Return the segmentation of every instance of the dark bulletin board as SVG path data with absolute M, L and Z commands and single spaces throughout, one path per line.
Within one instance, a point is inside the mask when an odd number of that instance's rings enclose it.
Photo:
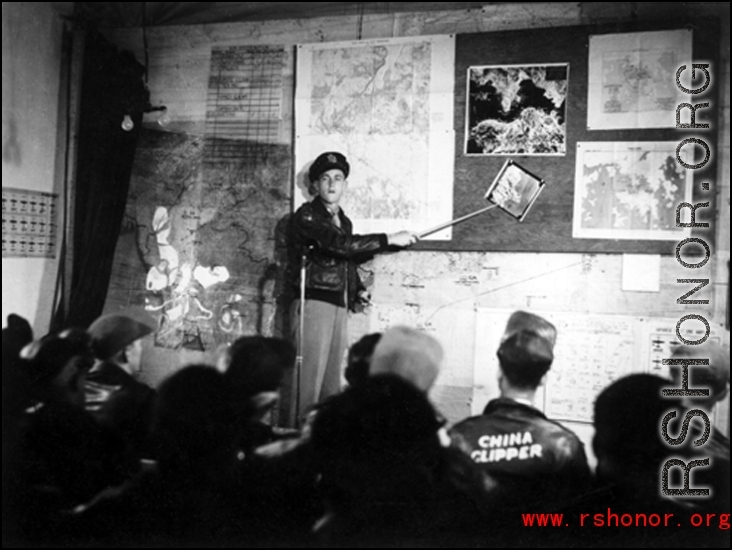
M 710 202 L 710 208 L 697 210 L 697 220 L 710 222 L 709 229 L 695 229 L 691 236 L 702 238 L 712 247 L 716 230 L 714 222 L 717 162 L 718 98 L 722 75 L 719 63 L 719 27 L 716 21 L 703 20 L 690 23 L 676 21 L 672 24 L 629 24 L 606 26 L 586 26 L 458 35 L 456 39 L 455 74 L 455 136 L 454 219 L 487 205 L 482 196 L 506 160 L 510 158 L 546 181 L 546 186 L 524 221 L 520 223 L 504 212 L 494 209 L 453 227 L 452 241 L 421 241 L 415 248 L 438 250 L 525 251 L 538 252 L 675 253 L 677 241 L 572 238 L 576 145 L 578 141 L 671 141 L 678 143 L 688 137 L 701 137 L 709 146 L 712 155 L 705 167 L 694 171 L 693 202 Z M 710 129 L 683 130 L 674 128 L 588 131 L 587 126 L 587 101 L 589 37 L 595 34 L 621 33 L 676 29 L 693 28 L 693 62 L 710 63 L 711 84 L 704 93 L 693 96 L 688 103 L 710 102 L 710 108 L 697 111 L 697 122 L 710 122 Z M 465 156 L 464 151 L 467 71 L 470 66 L 488 65 L 544 64 L 569 62 L 569 79 L 566 106 L 566 154 L 562 156 Z M 684 248 L 684 255 L 699 253 L 693 245 Z M 702 191 L 701 182 L 710 182 L 710 191 Z M 698 77 L 693 83 L 698 86 L 702 81 Z

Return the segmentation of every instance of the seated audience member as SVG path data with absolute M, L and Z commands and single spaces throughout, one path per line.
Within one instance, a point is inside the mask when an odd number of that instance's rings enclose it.
M 26 372 L 31 390 L 31 408 L 39 408 L 50 403 L 66 403 L 79 408 L 84 408 L 84 386 L 85 378 L 93 362 L 89 337 L 82 329 L 69 329 L 57 335 L 48 335 L 27 345 L 21 352 L 21 358 L 26 361 Z
M 296 439 L 297 431 L 277 432 L 269 425 L 263 422 L 263 418 L 275 405 L 279 397 L 280 387 L 287 372 L 294 367 L 295 351 L 293 344 L 283 339 L 259 336 L 240 337 L 228 348 L 219 361 L 219 368 L 225 371 L 224 377 L 229 384 L 236 425 L 236 452 L 239 462 L 238 475 L 242 486 L 241 499 L 250 523 L 250 533 L 261 541 L 282 542 L 286 535 L 288 541 L 307 536 L 310 527 L 322 510 L 315 489 L 316 472 L 312 468 L 309 451 L 304 440 Z M 255 455 L 254 450 L 266 444 L 271 452 Z
M 20 355 L 21 350 L 28 344 L 33 341 L 33 331 L 27 320 L 15 314 L 9 314 L 7 320 L 7 327 L 2 329 L 2 371 L 3 415 L 4 419 L 6 411 L 22 409 L 23 403 L 19 403 L 20 398 L 19 393 L 24 393 L 26 374 Z
M 314 421 L 311 442 L 314 459 L 321 473 L 320 486 L 327 511 L 315 529 L 319 544 L 328 546 L 415 545 L 454 545 L 469 539 L 486 524 L 481 515 L 485 484 L 484 477 L 468 458 L 457 450 L 443 447 L 437 435 L 439 424 L 434 410 L 424 393 L 407 381 L 392 375 L 374 375 L 363 384 L 350 388 L 324 403 Z
M 149 439 L 149 431 L 156 395 L 156 391 L 134 378 L 141 371 L 142 349 L 142 339 L 153 331 L 152 327 L 126 316 L 115 314 L 99 317 L 88 329 L 91 339 L 96 362 L 88 374 L 85 386 L 86 400 L 86 408 L 101 424 L 118 432 L 130 448 L 130 452 L 140 458 L 150 458 Z
M 299 439 L 265 446 L 258 449 L 255 455 L 267 460 L 281 472 L 280 478 L 287 480 L 289 493 L 299 490 L 299 502 L 309 503 L 308 513 L 297 515 L 305 520 L 318 518 L 309 516 L 313 512 L 322 513 L 322 506 L 316 506 L 304 493 L 303 488 L 310 487 L 311 495 L 318 495 L 321 489 L 313 484 L 327 467 L 315 458 L 311 438 L 311 433 L 319 416 L 329 405 L 332 400 L 349 399 L 353 392 L 376 377 L 381 378 L 390 374 L 413 386 L 416 391 L 425 392 L 431 387 L 438 374 L 443 350 L 434 338 L 409 327 L 394 327 L 384 332 L 373 351 L 370 373 L 364 380 L 358 381 L 346 392 L 332 397 L 319 404 L 308 416 Z M 446 446 L 447 437 L 442 426 L 443 422 L 436 416 L 436 412 L 430 407 L 433 414 L 432 423 L 434 430 L 432 437 Z M 372 346 L 378 335 L 372 335 L 360 341 L 349 355 L 351 359 L 358 358 L 361 350 Z M 475 490 L 482 490 L 479 483 Z
M 193 365 L 184 368 L 169 377 L 161 384 L 153 427 L 153 434 L 160 473 L 174 484 L 180 483 L 184 486 L 195 484 L 213 490 L 217 487 L 224 487 L 232 481 L 236 458 L 234 451 L 235 429 L 233 409 L 229 400 L 230 385 L 223 375 L 212 367 L 204 365 Z
M 364 336 L 349 348 L 347 359 L 347 363 L 344 375 L 349 386 L 356 386 L 366 381 L 370 374 L 370 368 L 371 360 L 375 347 L 382 337 L 382 333 L 372 333 Z
M 7 320 L 7 327 L 2 329 L 2 410 L 3 442 L 3 484 L 5 483 L 7 468 L 16 456 L 14 443 L 18 438 L 25 409 L 28 405 L 28 383 L 27 374 L 24 363 L 20 356 L 21 350 L 33 340 L 33 331 L 27 320 L 15 314 L 9 314 Z
M 440 371 L 443 359 L 443 351 L 441 346 L 435 338 L 419 330 L 405 326 L 395 326 L 386 330 L 375 347 L 371 358 L 370 369 L 371 375 L 390 374 L 401 378 L 412 384 L 421 391 L 426 393 L 431 389 Z
M 16 472 L 21 458 L 19 449 L 25 417 L 25 409 L 28 405 L 28 386 L 26 373 L 20 355 L 21 349 L 33 340 L 33 331 L 27 320 L 15 314 L 10 314 L 7 318 L 7 326 L 2 329 L 2 478 L 3 495 L 2 516 L 3 547 L 13 539 L 19 538 L 15 528 L 18 522 L 16 517 L 17 511 L 15 494 L 17 486 Z
M 728 514 L 729 504 L 716 510 L 714 527 L 701 529 L 692 527 L 690 517 L 699 505 L 708 510 L 707 497 L 696 497 L 696 504 L 690 503 L 691 497 L 665 497 L 662 492 L 662 472 L 665 462 L 672 458 L 680 458 L 686 462 L 708 456 L 706 446 L 692 448 L 691 437 L 678 450 L 664 440 L 661 427 L 663 419 L 670 410 L 678 410 L 677 418 L 684 418 L 685 412 L 679 400 L 662 396 L 662 390 L 669 387 L 669 381 L 650 374 L 633 374 L 617 380 L 600 393 L 594 405 L 595 435 L 593 441 L 593 449 L 597 458 L 596 475 L 601 488 L 598 492 L 576 505 L 571 512 L 585 515 L 584 528 L 577 526 L 577 532 L 585 541 L 594 544 L 618 546 L 667 547 L 717 545 L 724 537 L 729 547 L 729 531 L 722 531 L 717 527 L 722 519 L 720 512 Z M 729 490 L 729 460 L 725 466 L 716 469 L 720 476 L 713 483 L 712 491 L 724 488 Z M 677 466 L 670 472 L 670 488 L 683 488 L 683 468 Z M 698 472 L 704 468 L 692 468 L 691 487 L 702 485 Z M 669 527 L 663 525 L 667 517 L 674 518 Z M 669 428 L 669 432 L 676 436 L 677 430 Z
M 347 357 L 347 363 L 344 374 L 349 386 L 356 386 L 361 384 L 369 378 L 373 354 L 376 346 L 382 338 L 382 333 L 372 333 L 364 336 L 349 349 Z M 296 439 L 290 439 L 260 448 L 257 452 L 264 456 L 278 456 L 291 451 L 303 444 L 309 439 L 311 427 L 320 405 L 316 405 L 306 416 L 300 431 L 300 437 Z
M 160 387 L 153 425 L 152 440 L 158 462 L 156 471 L 146 473 L 135 486 L 119 497 L 102 503 L 86 512 L 85 521 L 98 539 L 100 545 L 141 545 L 152 546 L 178 544 L 194 546 L 204 543 L 215 546 L 223 541 L 231 542 L 239 530 L 248 528 L 245 517 L 240 516 L 236 498 L 236 462 L 234 421 L 228 396 L 229 386 L 222 374 L 211 366 L 193 365 L 183 368 L 164 380 Z
M 407 326 L 395 326 L 386 330 L 374 349 L 371 359 L 370 372 L 372 376 L 387 374 L 396 376 L 410 383 L 427 395 L 434 384 L 441 370 L 444 354 L 441 344 L 429 334 Z M 438 435 L 443 446 L 450 447 L 451 441 L 445 427 L 446 421 L 439 411 L 434 410 L 439 424 Z
M 382 333 L 372 333 L 364 336 L 349 348 L 346 367 L 344 373 L 345 378 L 350 386 L 356 386 L 365 382 L 370 377 L 371 361 L 375 347 L 381 339 Z M 319 408 L 317 404 L 306 416 L 301 431 L 301 438 L 297 441 L 289 441 L 283 444 L 287 448 L 305 441 L 309 438 L 312 423 Z
M 81 330 L 69 330 L 57 335 L 50 335 L 27 345 L 20 354 L 25 361 L 30 398 L 28 402 L 14 478 L 16 486 L 12 491 L 17 499 L 15 504 L 23 539 L 30 540 L 61 535 L 68 517 L 78 506 L 82 506 L 103 490 L 123 482 L 131 472 L 133 466 L 124 460 L 121 442 L 95 422 L 84 410 L 84 377 L 93 361 L 87 334 Z
M 498 349 L 500 397 L 489 402 L 481 415 L 464 420 L 454 426 L 451 433 L 454 443 L 468 453 L 475 463 L 494 478 L 498 484 L 496 504 L 502 508 L 509 526 L 521 521 L 521 513 L 548 511 L 560 507 L 587 489 L 592 479 L 583 445 L 575 434 L 557 422 L 550 420 L 533 405 L 534 397 L 553 361 L 553 343 L 557 332 L 549 322 L 535 315 L 519 312 L 509 320 L 510 331 Z M 546 336 L 539 335 L 537 328 Z
M 269 443 L 277 439 L 273 429 L 261 420 L 275 407 L 280 395 L 280 387 L 287 371 L 293 368 L 295 360 L 295 348 L 289 341 L 278 338 L 259 336 L 240 337 L 228 348 L 219 360 L 219 366 L 231 387 L 233 403 L 239 427 L 240 448 L 247 456 L 256 447 Z

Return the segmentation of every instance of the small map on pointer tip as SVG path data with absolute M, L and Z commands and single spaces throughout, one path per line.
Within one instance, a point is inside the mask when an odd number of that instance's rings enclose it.
M 483 197 L 520 221 L 524 219 L 545 185 L 545 182 L 513 161 L 509 159 L 505 163 Z

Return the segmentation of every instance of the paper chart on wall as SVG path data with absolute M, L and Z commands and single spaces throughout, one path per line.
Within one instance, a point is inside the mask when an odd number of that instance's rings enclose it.
M 307 199 L 305 174 L 310 163 L 322 152 L 338 150 L 347 156 L 351 168 L 348 190 L 341 205 L 353 222 L 355 233 L 390 232 L 404 229 L 419 230 L 452 219 L 454 140 L 453 118 L 454 72 L 454 36 L 416 37 L 302 45 L 298 47 L 295 104 L 295 155 L 299 189 L 295 193 L 295 209 Z M 450 228 L 431 235 L 431 239 L 451 239 Z
M 370 332 L 381 332 L 396 325 L 403 325 L 416 328 L 436 338 L 443 348 L 444 355 L 440 373 L 436 381 L 436 385 L 469 387 L 471 383 L 472 369 L 473 333 L 466 327 L 472 327 L 475 319 L 475 311 L 472 304 L 452 308 L 434 314 L 434 308 L 411 304 L 398 303 L 400 304 L 376 304 L 371 307 L 369 327 Z
M 592 422 L 594 401 L 597 395 L 614 381 L 642 368 L 643 363 L 640 354 L 640 346 L 636 345 L 638 318 L 615 315 L 561 315 L 551 320 L 557 328 L 558 336 L 554 362 L 547 378 L 545 412 L 549 418 Z
M 668 378 L 671 374 L 671 366 L 663 364 L 663 360 L 671 357 L 675 349 L 684 344 L 679 339 L 676 333 L 676 324 L 680 319 L 647 319 L 647 329 L 644 333 L 644 343 L 647 347 L 647 351 L 644 350 L 644 355 L 647 354 L 649 358 L 649 373 Z M 703 339 L 707 329 L 700 320 L 684 320 L 680 327 L 679 334 L 687 340 L 693 342 Z M 705 346 L 707 342 L 721 343 L 717 327 L 710 325 L 710 331 L 706 341 L 695 346 L 700 358 L 705 358 Z
M 207 95 L 206 133 L 222 138 L 249 140 L 271 143 L 279 142 L 278 124 L 282 117 L 282 95 L 283 71 L 288 55 L 282 46 L 214 46 L 211 51 L 210 70 Z
M 677 30 L 599 35 L 589 36 L 589 70 L 587 126 L 590 130 L 614 129 L 669 128 L 675 127 L 675 110 L 679 103 L 688 102 L 689 96 L 683 94 L 676 84 L 676 71 L 684 64 L 690 67 L 692 54 L 692 31 L 688 29 Z
M 49 193 L 4 187 L 2 193 L 2 257 L 15 258 L 23 257 L 52 258 L 56 256 L 57 242 L 57 214 L 58 194 Z
M 678 241 L 690 235 L 690 229 L 676 227 L 676 208 L 678 204 L 692 201 L 693 171 L 683 169 L 676 161 L 676 142 L 577 142 L 572 237 L 577 238 L 671 240 Z M 682 151 L 682 158 L 686 158 L 686 151 Z

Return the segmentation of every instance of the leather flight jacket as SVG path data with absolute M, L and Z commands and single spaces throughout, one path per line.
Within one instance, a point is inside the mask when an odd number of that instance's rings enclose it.
M 479 467 L 496 480 L 498 485 L 493 496 L 505 506 L 517 506 L 523 510 L 545 511 L 568 502 L 588 489 L 591 482 L 591 475 L 583 444 L 576 434 L 559 423 L 549 419 L 538 409 L 506 397 L 500 397 L 489 402 L 482 415 L 471 417 L 460 422 L 453 427 L 450 434 L 454 445 L 468 454 Z
M 337 214 L 338 221 L 317 196 L 311 202 L 303 204 L 294 214 L 291 224 L 289 253 L 290 279 L 299 297 L 300 270 L 303 254 L 307 252 L 306 298 L 323 301 L 353 310 L 359 291 L 365 288 L 357 273 L 357 264 L 368 260 L 375 254 L 388 249 L 388 240 L 386 234 L 353 235 L 351 221 L 340 208 Z

